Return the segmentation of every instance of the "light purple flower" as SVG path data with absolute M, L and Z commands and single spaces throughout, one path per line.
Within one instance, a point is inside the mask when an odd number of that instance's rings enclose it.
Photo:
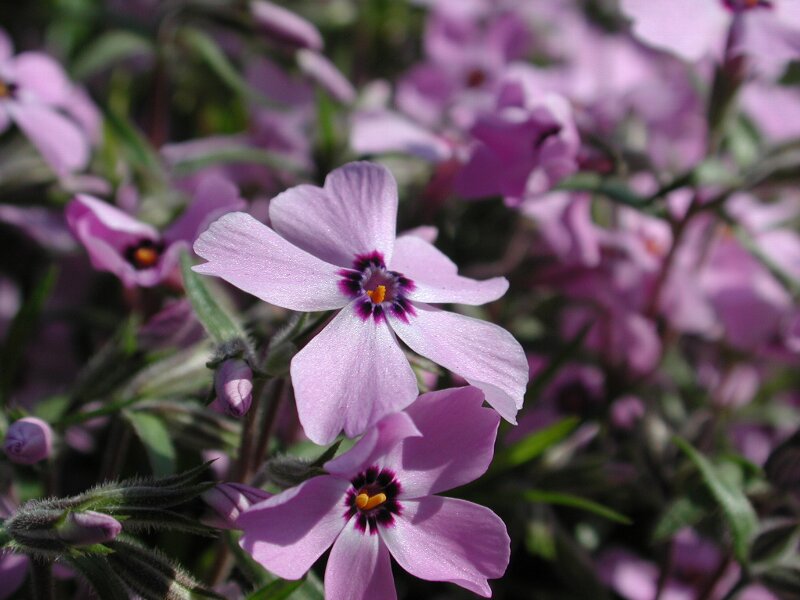
M 25 417 L 16 421 L 9 426 L 4 443 L 4 450 L 9 459 L 15 463 L 28 465 L 37 463 L 49 457 L 52 451 L 52 430 L 46 422 L 36 417 Z
M 468 483 L 483 474 L 490 463 L 500 417 L 482 406 L 483 394 L 474 387 L 441 390 L 423 395 L 406 412 L 390 415 L 371 430 L 348 452 L 325 464 L 328 475 L 318 476 L 250 508 L 237 520 L 237 526 L 245 531 L 240 544 L 257 562 L 283 579 L 300 579 L 332 544 L 325 575 L 325 592 L 327 600 L 379 598 L 389 600 L 396 598 L 390 563 L 390 554 L 409 573 L 426 580 L 452 582 L 486 598 L 492 594 L 487 580 L 502 576 L 509 561 L 510 543 L 504 524 L 490 509 L 462 500 L 439 497 L 434 494 Z
M 500 195 L 517 205 L 523 198 L 540 194 L 550 189 L 561 179 L 577 171 L 577 159 L 580 143 L 569 103 L 561 96 L 554 94 L 542 94 L 536 90 L 535 82 L 529 79 L 524 70 L 517 70 L 507 76 L 497 93 L 497 104 L 494 111 L 480 114 L 470 132 L 476 143 L 466 164 L 456 178 L 455 191 L 465 198 L 476 198 Z
M 225 180 L 217 177 L 208 177 L 201 182 L 196 192 L 194 201 L 177 221 L 162 234 L 155 227 L 137 220 L 119 209 L 91 196 L 79 195 L 71 201 L 66 210 L 67 221 L 74 235 L 86 248 L 93 266 L 99 270 L 110 272 L 118 276 L 126 287 L 142 286 L 147 287 L 157 285 L 173 273 L 177 265 L 181 249 L 188 247 L 213 219 L 229 211 L 242 209 L 244 204 L 235 187 Z
M 296 59 L 299 67 L 304 73 L 328 92 L 336 99 L 344 103 L 352 103 L 356 97 L 356 92 L 352 85 L 333 63 L 320 53 L 305 49 L 297 51 Z
M 778 74 L 788 61 L 796 59 L 800 45 L 800 13 L 794 0 L 622 0 L 621 7 L 624 13 L 633 20 L 633 32 L 640 40 L 657 48 L 671 52 L 692 63 L 708 55 L 720 57 L 728 40 L 728 33 L 733 27 L 734 33 L 730 40 L 732 47 L 728 49 L 736 54 L 743 52 L 753 55 L 759 62 L 759 68 Z
M 511 423 L 522 403 L 527 381 L 527 363 L 522 348 L 507 331 L 493 324 L 435 308 L 430 303 L 484 304 L 503 296 L 509 284 L 503 277 L 479 282 L 458 275 L 456 265 L 429 243 L 413 235 L 396 236 L 397 184 L 387 168 L 367 163 L 352 163 L 329 173 L 323 189 L 308 184 L 292 188 L 270 201 L 269 213 L 272 229 L 243 213 L 228 214 L 216 222 L 195 242 L 195 252 L 210 262 L 195 267 L 196 272 L 217 276 L 265 301 L 296 311 L 340 310 L 327 326 L 293 358 L 290 369 L 300 419 L 307 436 L 318 444 L 330 443 L 343 427 L 347 436 L 356 436 L 388 414 L 407 407 L 417 396 L 417 380 L 395 336 L 416 352 L 449 369 L 483 390 L 489 403 Z
M 0 134 L 13 122 L 24 133 L 57 175 L 64 176 L 87 167 L 90 155 L 90 140 L 97 130 L 84 130 L 79 125 L 95 123 L 91 113 L 93 108 L 90 101 L 72 86 L 62 68 L 54 59 L 42 53 L 34 52 L 24 52 L 14 57 L 12 44 L 4 31 L 0 29 Z M 65 112 L 71 115 L 72 119 L 65 116 Z
M 323 39 L 317 28 L 311 23 L 290 10 L 265 0 L 254 0 L 250 5 L 251 13 L 257 24 L 279 41 L 294 46 L 321 50 L 323 46 Z
M 203 520 L 211 526 L 222 529 L 231 529 L 240 515 L 251 506 L 270 497 L 270 494 L 260 489 L 237 483 L 222 483 L 208 490 L 202 494 L 202 498 L 213 511 L 214 515 Z
M 58 526 L 58 535 L 60 539 L 72 545 L 80 546 L 104 543 L 114 540 L 122 531 L 121 523 L 109 515 L 90 510 L 79 512 L 70 512 L 64 522 Z
M 234 417 L 241 417 L 247 413 L 251 405 L 253 385 L 253 374 L 251 369 L 245 361 L 240 359 L 228 359 L 223 362 L 216 372 L 214 384 L 217 397 L 214 404 L 220 409 Z

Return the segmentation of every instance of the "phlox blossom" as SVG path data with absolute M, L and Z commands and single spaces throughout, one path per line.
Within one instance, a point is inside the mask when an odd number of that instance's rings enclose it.
M 142 286 L 147 287 L 158 285 L 175 271 L 181 249 L 189 246 L 210 221 L 226 212 L 243 209 L 244 203 L 234 185 L 217 176 L 208 176 L 198 185 L 194 200 L 177 221 L 162 233 L 152 226 L 136 219 L 119 209 L 96 198 L 86 195 L 79 195 L 68 204 L 66 211 L 67 222 L 74 235 L 86 248 L 93 266 L 99 270 L 111 272 L 120 278 L 126 287 Z
M 418 395 L 417 381 L 396 336 L 414 351 L 449 369 L 483 391 L 489 404 L 512 423 L 522 403 L 527 381 L 527 363 L 522 348 L 508 332 L 496 325 L 433 307 L 430 303 L 457 303 L 479 305 L 501 297 L 509 285 L 503 277 L 480 282 L 457 275 L 457 266 L 430 244 L 413 234 L 396 237 L 397 185 L 387 168 L 369 163 L 353 163 L 330 172 L 323 188 L 303 184 L 274 197 L 269 206 L 270 229 L 246 213 L 230 213 L 217 221 L 195 242 L 194 251 L 209 262 L 193 268 L 200 273 L 217 276 L 265 301 L 296 311 L 342 310 L 292 359 L 290 369 L 300 421 L 308 437 L 318 444 L 329 444 L 343 428 L 348 437 L 358 436 L 385 416 L 408 406 Z
M 325 464 L 326 473 L 252 506 L 239 517 L 235 525 L 245 531 L 240 544 L 257 562 L 283 579 L 300 579 L 332 544 L 325 574 L 325 593 L 327 600 L 396 599 L 390 561 L 390 554 L 406 571 L 425 580 L 452 582 L 485 597 L 492 596 L 487 580 L 503 576 L 509 560 L 510 542 L 504 523 L 489 509 L 463 500 L 439 497 L 433 494 L 470 482 L 484 473 L 491 461 L 500 417 L 482 406 L 483 394 L 473 386 L 426 393 L 404 412 L 388 416 L 367 432 L 351 450 Z

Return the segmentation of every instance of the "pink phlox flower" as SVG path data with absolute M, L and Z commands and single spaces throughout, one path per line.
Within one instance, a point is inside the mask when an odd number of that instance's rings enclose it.
M 0 29 L 0 134 L 13 122 L 23 132 L 58 176 L 64 177 L 87 166 L 90 156 L 90 143 L 97 139 L 100 119 L 97 110 L 85 94 L 70 83 L 63 69 L 54 59 L 40 52 L 22 52 L 14 57 L 12 43 L 4 31 Z
M 195 192 L 194 200 L 177 220 L 162 233 L 152 226 L 136 219 L 119 209 L 96 198 L 86 195 L 78 195 L 68 205 L 66 211 L 67 222 L 74 235 L 86 248 L 93 266 L 98 270 L 110 272 L 118 276 L 126 287 L 142 286 L 149 287 L 157 285 L 172 275 L 176 268 L 182 248 L 190 248 L 191 244 L 212 220 L 229 211 L 242 209 L 245 205 L 234 185 L 223 179 L 211 176 L 203 180 Z
M 729 40 L 729 31 L 733 29 L 728 50 L 735 55 L 744 53 L 751 56 L 756 62 L 759 71 L 773 75 L 779 74 L 789 61 L 796 59 L 800 51 L 800 12 L 794 0 L 622 0 L 621 9 L 633 22 L 633 33 L 640 40 L 656 48 L 670 52 L 689 62 L 695 62 L 706 56 L 721 57 Z
M 452 582 L 486 598 L 492 595 L 487 580 L 502 576 L 509 561 L 510 543 L 504 523 L 489 509 L 466 501 L 441 497 L 437 493 L 468 483 L 484 473 L 491 461 L 499 420 L 498 414 L 482 407 L 483 394 L 474 387 L 448 389 L 424 394 L 404 412 L 390 415 L 371 428 L 351 450 L 325 464 L 326 475 L 318 476 L 255 505 L 242 514 L 235 525 L 245 531 L 240 544 L 262 566 L 284 579 L 299 579 L 332 544 L 325 574 L 325 593 L 327 600 L 379 598 L 389 600 L 396 598 L 390 562 L 390 555 L 409 573 L 426 580 Z
M 469 159 L 456 178 L 455 191 L 465 198 L 477 198 L 496 195 L 503 195 L 510 204 L 518 205 L 525 197 L 538 195 L 551 189 L 557 182 L 576 171 L 580 140 L 569 102 L 560 95 L 549 93 L 542 94 L 523 68 L 508 71 L 498 91 L 494 110 L 479 115 L 470 131 L 474 143 Z
M 509 284 L 503 277 L 478 282 L 458 275 L 456 265 L 432 245 L 415 235 L 396 236 L 397 190 L 395 179 L 385 167 L 367 163 L 351 163 L 329 173 L 323 188 L 307 185 L 295 186 L 271 200 L 269 210 L 271 229 L 245 213 L 232 213 L 216 221 L 195 243 L 195 252 L 209 262 L 195 267 L 196 272 L 217 276 L 267 302 L 296 311 L 338 310 L 332 320 L 293 358 L 290 369 L 300 419 L 307 436 L 318 444 L 329 444 L 343 428 L 347 436 L 357 436 L 386 415 L 408 406 L 418 396 L 417 380 L 396 337 L 413 350 L 457 374 L 484 391 L 488 402 L 511 423 L 522 403 L 527 381 L 527 364 L 523 350 L 512 336 L 497 325 L 433 307 L 439 303 L 483 304 L 501 298 Z

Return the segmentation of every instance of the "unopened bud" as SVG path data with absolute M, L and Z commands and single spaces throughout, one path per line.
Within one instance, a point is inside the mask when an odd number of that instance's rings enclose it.
M 240 359 L 230 359 L 223 362 L 216 372 L 215 379 L 215 388 L 217 396 L 216 406 L 233 417 L 240 417 L 246 414 L 252 403 L 253 377 L 251 369 L 246 362 Z
M 204 519 L 209 525 L 221 529 L 231 529 L 240 514 L 246 510 L 252 505 L 269 498 L 270 494 L 260 489 L 237 483 L 223 483 L 208 490 L 202 494 L 202 498 L 214 512 L 212 517 Z
M 61 540 L 71 545 L 80 546 L 104 543 L 114 540 L 120 533 L 122 529 L 120 522 L 108 515 L 92 511 L 72 512 L 68 514 L 66 520 L 58 528 L 58 535 Z
M 46 422 L 36 417 L 26 417 L 16 421 L 9 426 L 4 443 L 4 450 L 10 461 L 20 464 L 33 464 L 45 459 L 51 454 L 52 446 L 52 430 Z

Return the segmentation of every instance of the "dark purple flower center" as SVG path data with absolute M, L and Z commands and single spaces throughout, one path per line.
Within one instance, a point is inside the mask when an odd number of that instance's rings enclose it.
M 387 270 L 383 256 L 378 250 L 369 254 L 356 256 L 352 269 L 342 269 L 339 273 L 342 277 L 339 283 L 342 292 L 357 300 L 356 308 L 360 316 L 365 320 L 371 317 L 377 322 L 383 320 L 387 311 L 404 321 L 408 322 L 408 315 L 415 315 L 414 309 L 406 295 L 415 289 L 414 282 L 397 272 Z
M 363 533 L 376 534 L 378 524 L 386 527 L 391 526 L 394 521 L 394 515 L 401 515 L 401 507 L 397 500 L 401 487 L 393 472 L 387 469 L 380 469 L 376 466 L 372 466 L 361 473 L 351 480 L 352 488 L 346 493 L 345 504 L 346 510 L 343 517 L 349 521 L 352 517 L 356 519 L 355 525 Z
M 723 0 L 723 4 L 732 11 L 737 12 L 760 8 L 772 8 L 773 4 L 772 0 Z
M 137 243 L 128 247 L 125 251 L 125 256 L 129 263 L 133 265 L 138 270 L 142 270 L 151 268 L 157 265 L 163 251 L 163 243 L 148 239 L 144 239 Z
M 487 80 L 487 73 L 483 69 L 476 67 L 469 71 L 466 75 L 465 79 L 465 83 L 468 88 L 478 88 L 482 86 Z
M 17 84 L 0 79 L 0 99 L 10 98 L 14 97 L 16 93 L 18 88 Z

